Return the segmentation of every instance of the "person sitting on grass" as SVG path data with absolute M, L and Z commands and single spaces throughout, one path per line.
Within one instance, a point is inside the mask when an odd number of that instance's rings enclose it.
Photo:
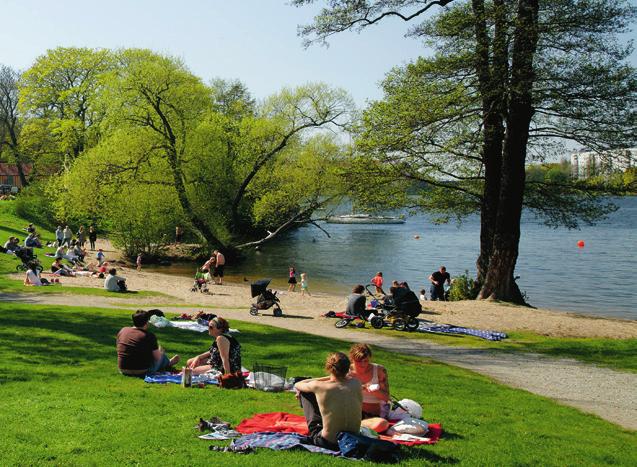
M 25 240 L 25 245 L 26 247 L 35 248 L 42 248 L 42 244 L 37 235 L 35 232 L 31 232 L 33 233 L 29 233 L 29 234 Z
M 241 347 L 238 341 L 234 337 L 229 334 L 229 325 L 228 321 L 220 317 L 215 317 L 209 323 L 209 335 L 213 337 L 213 341 L 209 351 L 192 358 L 187 361 L 187 367 L 192 369 L 192 375 L 198 375 L 213 370 L 217 371 L 224 374 L 235 373 L 241 371 Z
M 51 266 L 51 272 L 56 275 L 70 277 L 74 277 L 76 272 L 61 262 L 62 259 L 56 258 Z
M 19 244 L 19 239 L 13 236 L 12 235 L 4 245 L 4 247 L 7 251 L 5 252 L 10 253 L 15 253 L 15 252 L 20 250 L 21 248 Z
M 363 418 L 379 417 L 386 418 L 389 412 L 390 398 L 389 387 L 386 369 L 382 366 L 371 362 L 372 354 L 371 348 L 367 344 L 359 343 L 352 346 L 349 353 L 352 364 L 350 369 L 349 376 L 356 379 L 361 382 L 363 393 L 362 406 Z
M 168 369 L 178 363 L 180 356 L 176 355 L 169 360 L 162 348 L 158 346 L 157 338 L 153 333 L 148 331 L 148 322 L 150 317 L 150 313 L 140 310 L 132 315 L 133 327 L 126 327 L 121 329 L 117 335 L 116 345 L 118 358 L 118 369 L 123 375 L 132 376 L 142 376 L 148 373 L 152 373 Z
M 126 279 L 116 275 L 117 273 L 115 268 L 111 268 L 108 272 L 108 274 L 105 279 L 104 285 L 104 289 L 108 291 L 115 292 L 127 292 Z
M 350 362 L 347 356 L 340 352 L 329 354 L 326 360 L 325 368 L 329 376 L 299 381 L 294 386 L 298 392 L 297 396 L 303 409 L 308 426 L 310 439 L 314 445 L 334 451 L 339 451 L 337 440 L 338 433 L 343 432 L 359 433 L 361 424 L 362 402 L 362 391 L 360 381 L 347 376 L 350 366 Z
M 25 275 L 24 284 L 26 286 L 42 286 L 49 285 L 49 282 L 47 280 L 40 277 L 40 271 L 38 267 L 37 263 L 30 263 Z

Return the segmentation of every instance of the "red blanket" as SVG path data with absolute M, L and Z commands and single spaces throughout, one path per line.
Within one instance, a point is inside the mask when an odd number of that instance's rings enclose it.
M 298 433 L 302 435 L 308 435 L 308 429 L 304 416 L 281 412 L 273 412 L 275 413 L 257 414 L 251 418 L 245 419 L 235 428 L 239 433 L 246 434 L 260 432 L 279 432 Z M 397 444 L 401 444 L 409 446 L 424 444 L 434 444 L 440 439 L 442 432 L 442 428 L 440 424 L 429 424 L 429 431 L 426 436 L 431 440 L 427 441 L 400 441 L 394 440 L 390 437 L 381 435 L 380 438 Z

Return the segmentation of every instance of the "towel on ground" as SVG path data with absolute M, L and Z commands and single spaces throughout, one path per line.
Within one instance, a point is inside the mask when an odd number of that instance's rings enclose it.
M 340 452 L 326 449 L 310 444 L 306 444 L 307 438 L 297 433 L 265 432 L 255 432 L 243 436 L 233 441 L 232 446 L 240 449 L 251 448 L 268 448 L 274 450 L 287 450 L 295 448 L 301 448 L 312 452 L 339 456 Z
M 282 412 L 257 414 L 250 418 L 244 420 L 234 429 L 243 434 L 249 434 L 263 432 L 274 433 L 296 433 L 302 435 L 308 435 L 308 430 L 306 421 L 303 416 Z M 434 444 L 438 442 L 442 433 L 442 428 L 440 424 L 429 424 L 429 430 L 426 438 L 415 439 L 419 437 L 404 439 L 396 438 L 389 436 L 381 436 L 378 438 L 398 444 L 403 444 L 409 446 L 425 444 Z
M 181 384 L 182 378 L 182 374 L 174 374 L 166 372 L 161 372 L 148 375 L 143 379 L 147 383 L 154 383 L 163 384 L 170 383 Z M 215 385 L 219 385 L 217 377 L 210 374 L 192 375 L 192 384 L 195 385 L 202 383 Z

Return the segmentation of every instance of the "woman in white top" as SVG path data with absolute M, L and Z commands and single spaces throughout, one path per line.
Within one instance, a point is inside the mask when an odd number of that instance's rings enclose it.
M 39 276 L 39 272 L 36 265 L 31 265 L 27 271 L 25 276 L 24 285 L 31 286 L 40 286 L 44 285 L 41 280 Z
M 363 391 L 363 400 L 362 409 L 364 418 L 375 417 L 379 416 L 384 418 L 388 415 L 390 398 L 388 381 L 386 369 L 381 365 L 371 363 L 371 358 L 372 354 L 371 349 L 367 344 L 354 344 L 350 350 L 350 358 L 351 364 L 349 376 L 357 379 L 361 382 Z

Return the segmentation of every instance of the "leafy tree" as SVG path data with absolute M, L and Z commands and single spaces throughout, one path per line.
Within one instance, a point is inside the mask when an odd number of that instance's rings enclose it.
M 20 74 L 11 68 L 0 64 L 0 155 L 4 152 L 5 148 L 13 161 L 15 161 L 22 186 L 27 187 L 28 181 L 24 172 L 24 164 L 28 162 L 28 158 L 23 153 L 20 146 L 20 133 L 22 124 L 22 120 L 18 110 L 18 82 L 20 78 Z
M 30 120 L 24 125 L 36 127 L 24 132 L 28 136 L 33 137 L 34 140 L 26 144 L 32 147 L 40 144 L 43 140 L 51 143 L 41 148 L 40 156 L 55 154 L 55 158 L 48 162 L 55 162 L 58 167 L 63 166 L 67 167 L 85 149 L 94 145 L 99 137 L 97 126 L 104 114 L 97 104 L 97 98 L 101 91 L 101 76 L 113 66 L 111 52 L 102 49 L 72 48 L 58 47 L 37 58 L 35 62 L 22 76 L 20 83 L 20 106 Z M 42 129 L 51 137 L 41 139 Z
M 555 141 L 574 141 L 600 150 L 633 143 L 635 133 L 635 71 L 625 63 L 631 49 L 616 42 L 616 34 L 625 32 L 636 11 L 625 2 L 561 0 L 474 1 L 458 2 L 411 28 L 410 34 L 422 38 L 436 53 L 390 73 L 384 83 L 385 97 L 366 110 L 358 146 L 375 163 L 364 163 L 390 188 L 387 193 L 400 192 L 400 184 L 420 182 L 435 186 L 433 202 L 440 202 L 440 210 L 450 209 L 459 215 L 478 208 L 481 215 L 481 249 L 477 264 L 480 297 L 524 302 L 513 273 L 517 259 L 522 208 L 524 204 L 552 225 L 562 223 L 572 227 L 580 220 L 588 223 L 614 207 L 597 203 L 589 186 L 559 180 L 525 181 L 525 163 L 531 159 L 544 156 Z M 301 33 L 309 43 L 325 41 L 331 35 L 349 29 L 363 29 L 391 15 L 410 22 L 435 5 L 449 5 L 451 1 L 370 1 L 354 2 L 333 0 Z M 314 2 L 298 0 L 296 6 Z M 428 202 L 421 201 L 418 206 L 428 208 Z

